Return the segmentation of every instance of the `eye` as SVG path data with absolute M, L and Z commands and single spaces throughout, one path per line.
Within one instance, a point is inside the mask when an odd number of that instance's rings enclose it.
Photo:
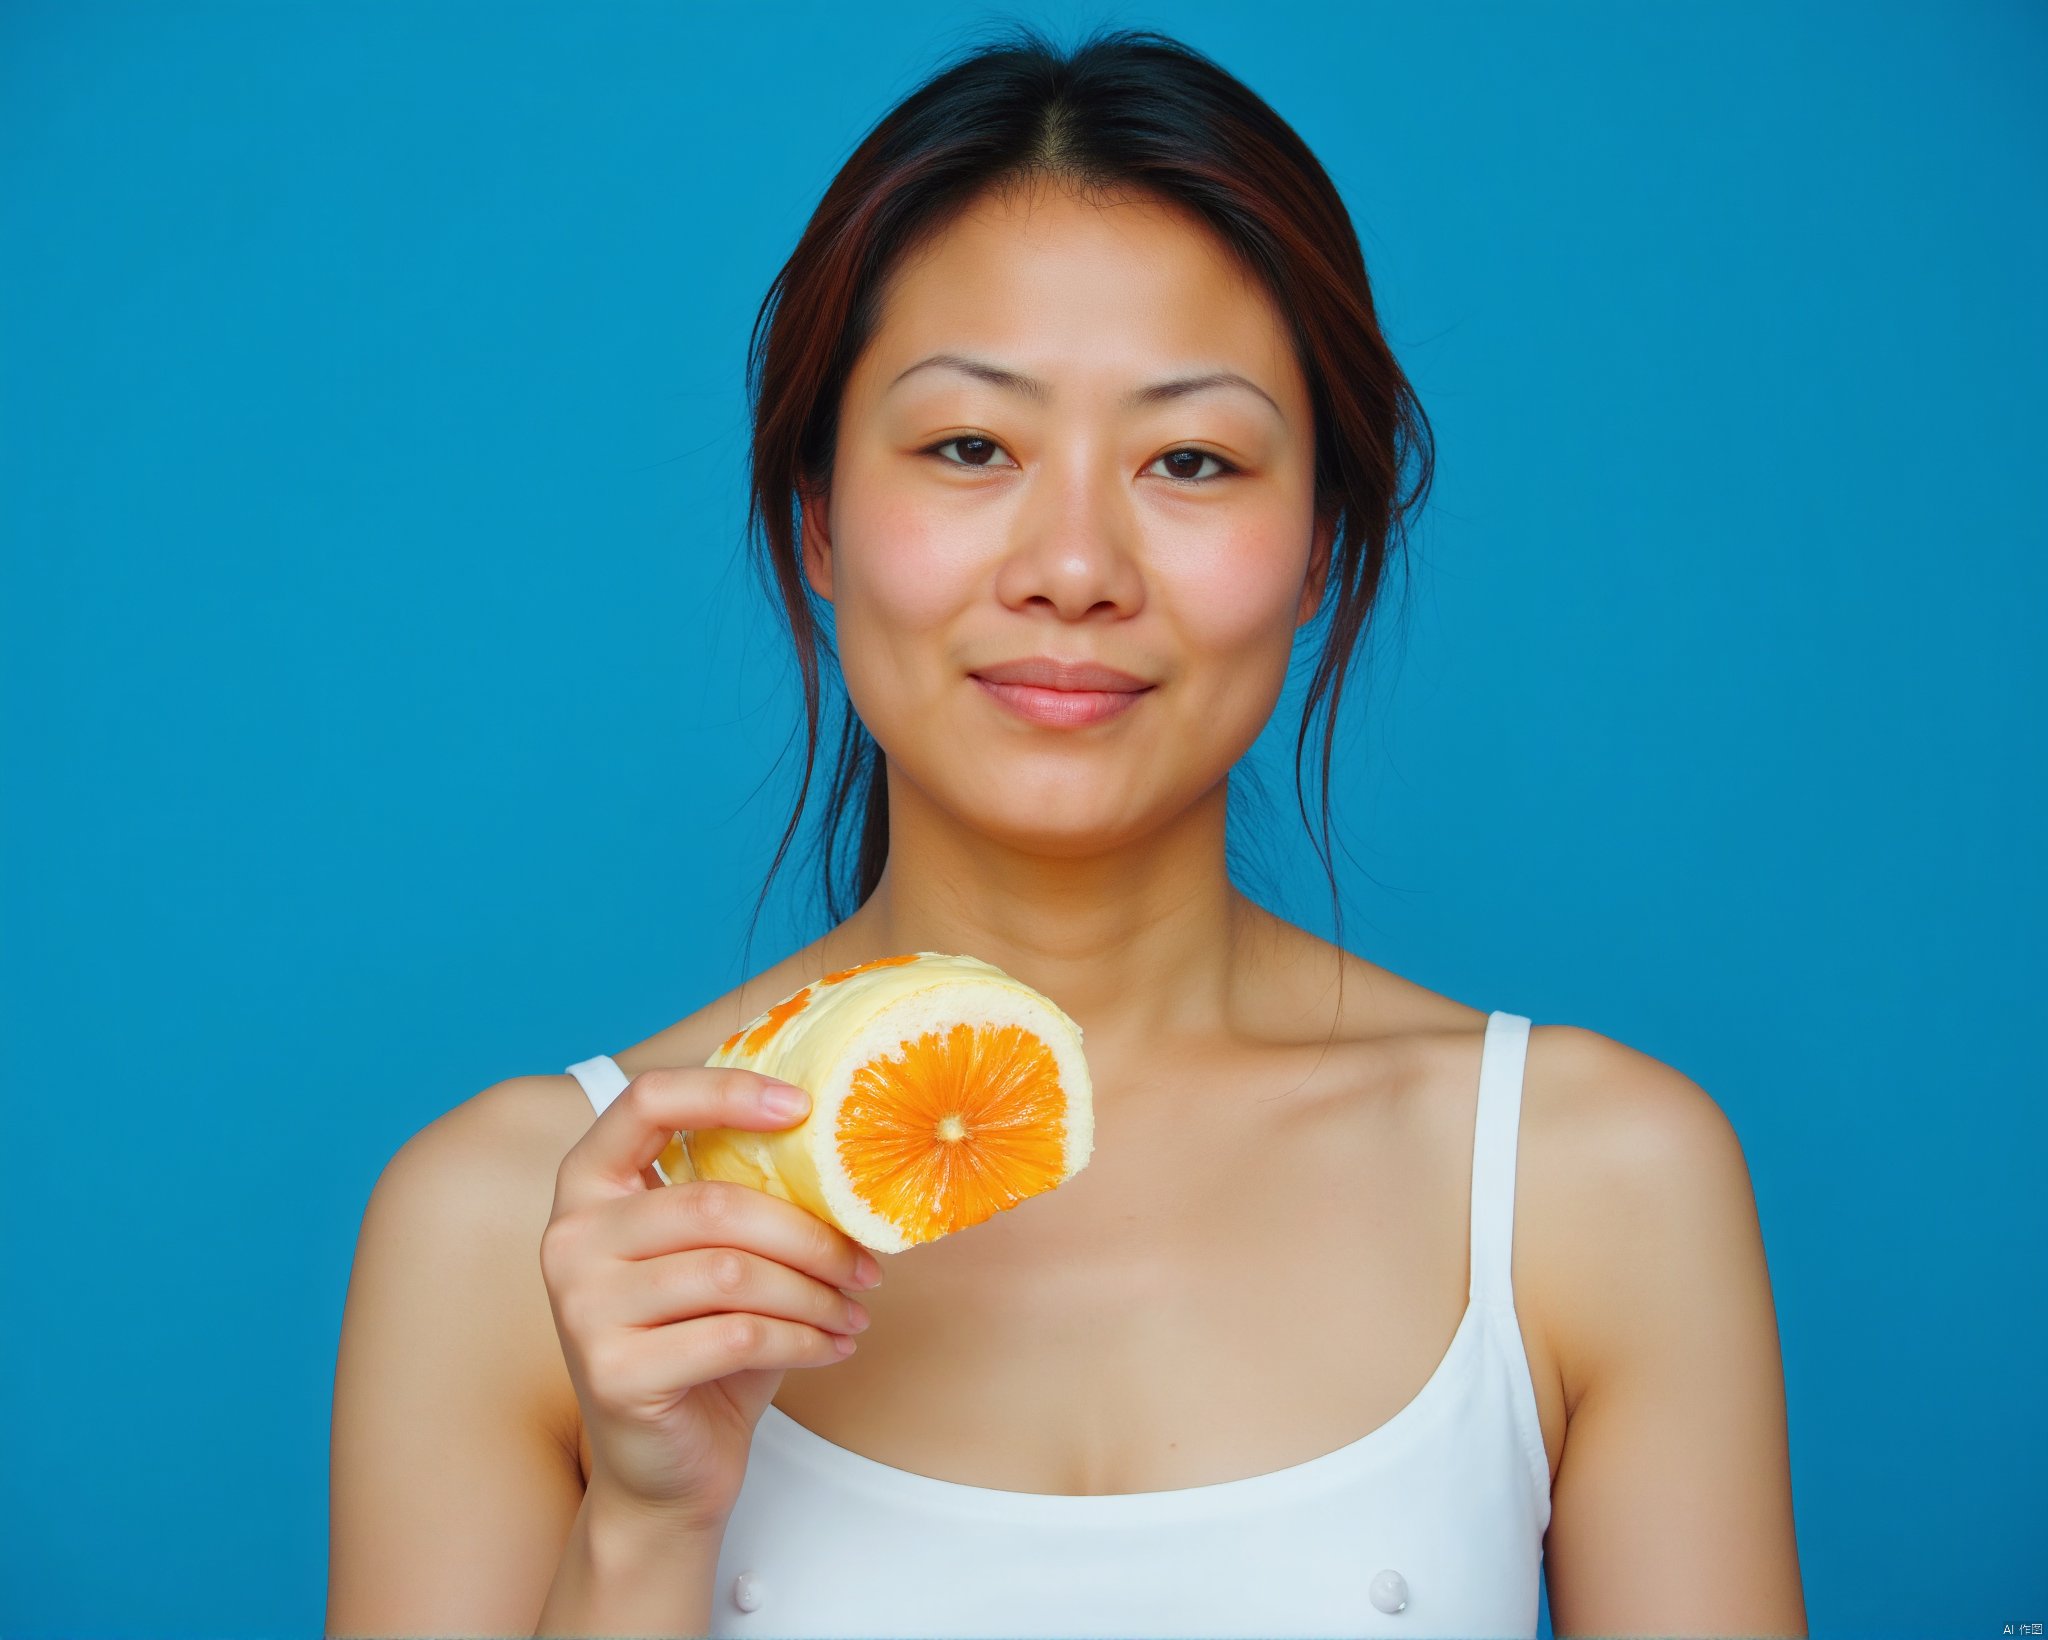
M 1200 484 L 1212 482 L 1216 479 L 1240 471 L 1233 464 L 1211 452 L 1193 447 L 1184 447 L 1168 452 L 1157 460 L 1164 462 L 1183 462 L 1192 457 L 1196 468 L 1205 460 L 1216 463 L 1222 472 L 1205 475 L 1195 472 L 1170 472 L 1164 475 L 1180 483 Z
M 946 464 L 972 468 L 987 468 L 990 464 L 985 453 L 1001 449 L 993 440 L 977 435 L 960 435 L 927 447 L 919 453 L 937 455 L 950 446 L 958 445 L 971 448 L 977 451 L 979 459 L 957 459 L 950 457 L 940 457 Z
M 995 464 L 988 459 L 989 453 L 1002 449 L 994 440 L 978 435 L 959 435 L 926 447 L 919 453 L 936 456 L 949 465 L 986 470 Z M 1235 465 L 1214 453 L 1195 447 L 1184 447 L 1163 454 L 1157 461 L 1187 464 L 1191 457 L 1195 472 L 1169 472 L 1163 475 L 1181 484 L 1205 484 L 1240 471 Z M 1203 460 L 1214 463 L 1221 471 L 1204 475 L 1198 470 Z M 953 446 L 962 447 L 962 457 L 945 456 L 942 452 Z

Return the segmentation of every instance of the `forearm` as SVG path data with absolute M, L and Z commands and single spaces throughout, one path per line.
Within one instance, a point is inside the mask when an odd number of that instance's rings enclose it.
M 708 1636 L 721 1536 L 691 1532 L 648 1516 L 608 1510 L 585 1494 L 534 1632 L 538 1636 Z

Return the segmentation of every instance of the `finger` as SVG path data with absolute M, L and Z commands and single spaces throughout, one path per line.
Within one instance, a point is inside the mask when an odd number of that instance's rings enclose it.
M 675 1400 L 678 1386 L 704 1384 L 748 1368 L 782 1369 L 825 1365 L 846 1359 L 858 1341 L 804 1323 L 746 1312 L 731 1312 L 679 1322 L 621 1336 L 604 1389 L 605 1398 L 621 1404 L 650 1404 Z
M 808 1114 L 808 1094 L 801 1111 L 777 1113 L 763 1101 L 768 1091 L 794 1086 L 741 1067 L 665 1067 L 642 1072 L 602 1111 L 565 1155 L 558 1170 L 555 1210 L 557 1214 L 623 1195 L 649 1192 L 644 1173 L 676 1133 L 714 1127 L 772 1130 L 796 1125 Z
M 695 1180 L 619 1202 L 608 1212 L 596 1246 L 606 1256 L 628 1260 L 650 1259 L 693 1248 L 734 1247 L 771 1259 L 830 1286 L 853 1289 L 873 1286 L 881 1275 L 879 1260 L 842 1231 L 799 1205 L 746 1185 L 720 1180 Z
M 730 1246 L 698 1248 L 610 1266 L 619 1284 L 607 1301 L 600 1325 L 645 1329 L 727 1312 L 743 1312 L 797 1322 L 825 1331 L 850 1335 L 865 1329 L 866 1308 L 836 1288 L 779 1262 Z

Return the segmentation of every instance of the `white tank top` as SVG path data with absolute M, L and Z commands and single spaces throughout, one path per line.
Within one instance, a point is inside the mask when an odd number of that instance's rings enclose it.
M 1302 1636 L 1535 1637 L 1543 1543 L 1551 1511 L 1549 1467 L 1510 1281 L 1515 1161 L 1529 1018 L 1494 1010 L 1484 1033 L 1472 1166 L 1468 1306 L 1437 1368 L 1410 1401 L 1381 1426 L 1322 1456 L 1256 1476 L 1173 1490 L 1076 1496 L 973 1487 L 893 1467 L 823 1439 L 770 1403 L 757 1426 L 745 1477 L 722 1543 L 709 1634 L 720 1637 Z M 600 1113 L 628 1082 L 609 1055 L 568 1066 Z

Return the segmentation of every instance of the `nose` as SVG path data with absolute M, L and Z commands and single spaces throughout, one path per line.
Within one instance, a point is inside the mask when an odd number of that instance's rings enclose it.
M 1023 609 L 1036 599 L 1046 601 L 1062 618 L 1077 619 L 1104 605 L 1125 614 L 1135 613 L 1143 598 L 1143 534 L 1129 479 L 1099 455 L 1077 448 L 1049 454 L 1027 477 L 1013 515 L 996 581 L 996 594 L 1006 605 Z

